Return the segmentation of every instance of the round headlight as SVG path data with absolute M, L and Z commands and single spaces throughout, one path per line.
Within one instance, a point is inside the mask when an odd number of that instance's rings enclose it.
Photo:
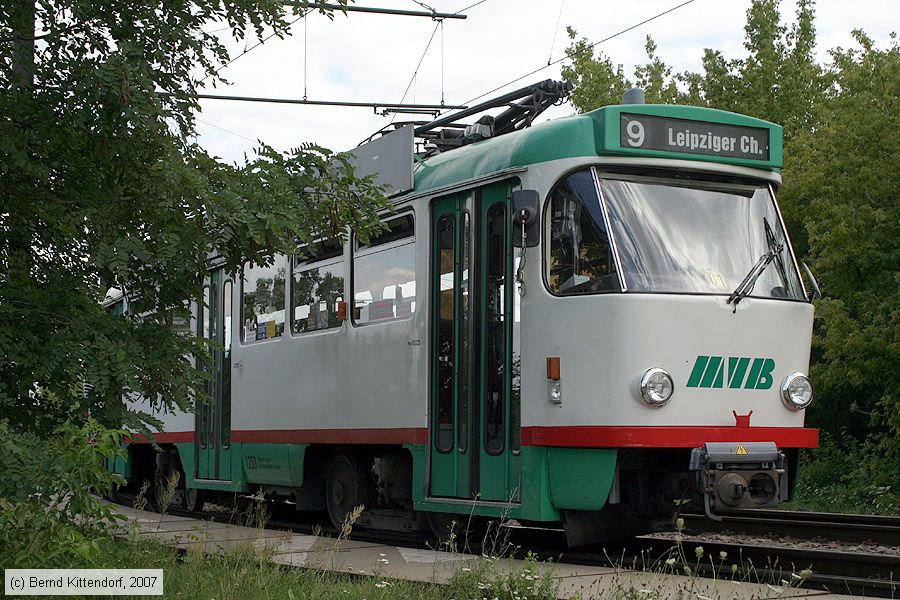
M 660 368 L 651 368 L 642 377 L 640 385 L 641 395 L 644 401 L 652 407 L 657 408 L 662 406 L 668 402 L 672 396 L 674 388 L 671 376 L 664 370 Z
M 800 410 L 806 408 L 811 402 L 813 395 L 812 387 L 808 378 L 803 373 L 795 372 L 787 376 L 782 383 L 781 390 L 782 399 L 785 406 L 791 410 Z

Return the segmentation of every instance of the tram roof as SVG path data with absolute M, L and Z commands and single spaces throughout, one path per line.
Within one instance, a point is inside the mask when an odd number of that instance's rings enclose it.
M 721 110 L 690 106 L 651 104 L 631 104 L 604 107 L 584 114 L 547 121 L 519 131 L 474 143 L 432 156 L 417 164 L 415 175 L 415 193 L 444 187 L 504 170 L 557 159 L 593 156 L 622 156 L 677 159 L 720 163 L 778 171 L 782 165 L 782 126 L 759 119 Z M 654 138 L 634 147 L 630 147 L 628 133 L 622 129 L 633 120 L 639 121 L 645 136 Z M 750 146 L 751 138 L 756 140 L 756 153 L 742 152 L 740 146 L 745 141 Z

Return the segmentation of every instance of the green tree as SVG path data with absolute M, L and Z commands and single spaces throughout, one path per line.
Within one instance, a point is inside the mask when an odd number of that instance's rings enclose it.
M 888 375 L 900 359 L 900 141 L 892 132 L 900 131 L 900 52 L 896 40 L 888 50 L 879 49 L 860 31 L 853 33 L 861 48 L 831 51 L 833 83 L 822 106 L 822 126 L 797 138 L 798 168 L 789 174 L 794 180 L 796 203 L 810 207 L 803 218 L 809 238 L 809 256 L 827 296 L 818 305 L 819 322 L 815 341 L 816 359 L 812 373 L 821 394 L 814 420 L 825 427 L 837 422 L 859 439 L 871 430 L 887 436 L 884 451 L 893 454 L 900 466 L 900 447 L 895 436 L 900 435 L 900 381 Z
M 364 237 L 379 227 L 375 214 L 387 204 L 371 178 L 357 178 L 345 157 L 308 143 L 284 154 L 261 144 L 257 157 L 244 166 L 224 164 L 193 143 L 198 88 L 222 80 L 219 73 L 230 57 L 210 29 L 225 23 L 235 38 L 287 35 L 289 23 L 281 2 L 270 0 L 196 0 L 179 3 L 86 3 L 73 0 L 15 0 L 0 7 L 0 413 L 15 427 L 47 431 L 87 408 L 106 424 L 138 424 L 137 415 L 125 413 L 121 394 L 137 393 L 166 405 L 188 407 L 196 390 L 206 389 L 185 355 L 204 353 L 202 342 L 174 331 L 188 318 L 186 300 L 201 301 L 202 279 L 210 252 L 219 252 L 229 272 L 238 273 L 245 261 L 270 265 L 275 253 L 290 254 L 299 244 L 344 234 L 350 224 Z M 109 287 L 125 290 L 138 317 L 114 318 L 100 305 Z
M 569 101 L 578 109 L 586 112 L 605 105 L 616 104 L 620 101 L 623 93 L 632 86 L 626 78 L 622 65 L 614 65 L 608 57 L 601 52 L 595 57 L 592 43 L 586 37 L 576 41 L 577 31 L 571 27 L 566 28 L 572 42 L 565 52 L 571 62 L 563 65 L 561 73 L 564 79 L 570 81 L 575 85 Z

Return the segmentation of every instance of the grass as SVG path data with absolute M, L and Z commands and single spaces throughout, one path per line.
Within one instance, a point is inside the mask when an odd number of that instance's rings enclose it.
M 533 554 L 511 570 L 505 569 L 498 557 L 489 557 L 460 569 L 446 585 L 391 579 L 377 572 L 371 577 L 334 571 L 283 566 L 272 563 L 273 547 L 260 551 L 247 544 L 221 555 L 197 550 L 181 551 L 138 536 L 136 531 L 127 538 L 98 537 L 89 560 L 76 559 L 69 564 L 53 564 L 60 567 L 125 568 L 158 568 L 164 571 L 165 597 L 175 599 L 244 600 L 303 600 L 307 599 L 388 600 L 444 600 L 448 599 L 549 600 L 558 598 L 559 584 L 552 576 L 549 565 L 540 563 Z M 614 574 L 604 579 L 605 587 L 596 594 L 584 597 L 618 600 L 675 598 L 694 599 L 729 597 L 725 591 L 717 591 L 718 582 L 697 577 L 701 563 L 714 561 L 702 549 L 686 554 L 677 540 L 669 556 L 651 564 L 620 566 Z M 767 582 L 749 576 L 745 568 L 735 566 L 729 573 L 727 556 L 716 557 L 714 566 L 725 572 L 724 581 Z M 803 572 L 789 581 L 773 582 L 770 593 L 784 597 L 809 574 Z M 251 510 L 247 521 L 255 520 L 262 526 L 265 516 Z M 674 584 L 668 575 L 687 575 Z M 628 568 L 638 568 L 638 573 L 630 573 Z
M 463 570 L 446 586 L 379 577 L 361 576 L 338 572 L 282 566 L 271 563 L 266 552 L 259 553 L 248 546 L 225 554 L 208 554 L 197 551 L 182 552 L 155 541 L 140 539 L 104 539 L 98 541 L 91 563 L 97 568 L 163 568 L 165 597 L 173 599 L 257 600 L 317 600 L 321 599 L 374 600 L 433 600 L 481 598 L 504 600 L 530 599 L 547 600 L 556 598 L 556 587 L 548 575 L 541 575 L 535 562 L 526 562 L 521 570 L 501 574 L 492 561 L 486 561 L 483 567 Z
M 194 552 L 181 552 L 154 541 L 142 540 L 105 539 L 98 544 L 97 553 L 92 562 L 105 568 L 163 568 L 165 597 L 175 599 L 192 599 L 239 600 L 251 599 L 294 600 L 332 598 L 362 599 L 443 598 L 435 587 L 425 584 L 391 581 L 385 586 L 380 579 L 274 565 L 269 563 L 266 554 L 258 555 L 248 547 L 223 555 Z
M 508 541 L 506 528 L 489 527 L 481 561 L 465 563 L 446 584 L 407 581 L 390 578 L 377 569 L 373 577 L 336 570 L 282 566 L 272 562 L 276 547 L 254 548 L 249 542 L 222 554 L 202 551 L 202 543 L 182 551 L 140 536 L 135 524 L 126 538 L 113 538 L 95 529 L 90 530 L 89 553 L 61 556 L 39 566 L 61 568 L 138 568 L 163 570 L 165 597 L 174 599 L 245 600 L 288 599 L 415 600 L 555 600 L 559 595 L 559 580 L 554 579 L 550 565 L 540 563 L 533 553 L 512 567 L 500 559 L 519 550 Z M 766 576 L 745 565 L 728 568 L 730 561 L 724 554 L 716 557 L 705 555 L 701 547 L 686 555 L 681 539 L 677 539 L 668 555 L 643 564 L 619 565 L 613 574 L 602 577 L 603 588 L 584 597 L 619 600 L 676 598 L 699 599 L 727 598 L 732 582 L 770 583 L 770 594 L 783 597 L 810 575 L 807 571 L 791 576 L 789 581 L 766 581 Z M 337 566 L 342 543 L 348 538 L 363 508 L 359 506 L 349 514 L 333 548 L 314 558 L 317 564 Z M 261 495 L 243 512 L 246 526 L 264 528 L 268 519 L 266 502 Z M 703 579 L 698 576 L 703 563 L 721 575 L 719 581 Z M 163 492 L 160 504 L 168 505 L 169 488 L 176 487 L 177 480 L 171 479 Z M 454 552 L 457 540 L 452 537 L 437 549 Z M 136 504 L 142 504 L 144 494 L 139 494 Z M 686 576 L 674 581 L 672 575 Z

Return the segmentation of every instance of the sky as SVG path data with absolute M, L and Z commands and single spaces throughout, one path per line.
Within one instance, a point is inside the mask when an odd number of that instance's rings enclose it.
M 227 30 L 216 32 L 234 58 L 246 52 L 220 72 L 229 82 L 203 92 L 228 95 L 359 102 L 399 102 L 408 88 L 405 101 L 432 104 L 464 104 L 498 86 L 563 57 L 569 41 L 565 28 L 571 27 L 594 43 L 681 4 L 686 0 L 422 0 L 437 11 L 451 13 L 463 10 L 468 19 L 446 19 L 439 25 L 429 18 L 358 13 L 336 14 L 333 20 L 317 13 L 296 21 L 287 39 L 274 38 L 252 49 L 256 40 L 234 41 Z M 201 100 L 202 113 L 198 114 L 198 143 L 214 156 L 230 163 L 243 163 L 261 141 L 282 151 L 311 141 L 336 151 L 349 150 L 391 122 L 392 117 L 375 114 L 372 108 L 345 108 Z M 622 64 L 628 75 L 645 60 L 645 37 L 650 34 L 658 46 L 657 55 L 676 71 L 699 71 L 704 48 L 720 49 L 728 59 L 745 56 L 743 27 L 750 0 L 696 0 L 598 46 L 615 64 Z M 900 2 L 896 0 L 819 0 L 816 6 L 817 56 L 827 63 L 829 48 L 855 46 L 850 31 L 862 28 L 882 49 L 890 44 L 890 32 L 900 30 Z M 560 62 L 491 93 L 487 99 L 547 78 L 560 79 Z M 423 11 L 415 0 L 356 0 L 355 5 Z M 546 111 L 538 120 L 568 116 L 576 111 L 569 103 Z M 794 20 L 794 0 L 781 0 L 782 19 L 790 25 Z M 398 120 L 431 119 L 423 115 L 399 115 Z

